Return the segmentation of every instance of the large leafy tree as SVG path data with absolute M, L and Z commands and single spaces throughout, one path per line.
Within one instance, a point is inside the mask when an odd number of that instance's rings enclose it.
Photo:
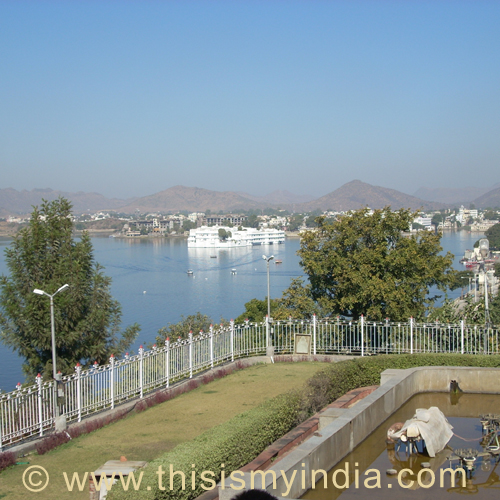
M 26 359 L 23 368 L 27 375 L 52 374 L 50 302 L 48 297 L 34 294 L 32 290 L 39 288 L 52 295 L 62 285 L 67 283 L 70 288 L 54 297 L 57 369 L 63 373 L 71 373 L 78 362 L 84 366 L 96 361 L 100 364 L 107 362 L 111 354 L 120 355 L 131 345 L 139 330 L 137 323 L 120 331 L 121 310 L 119 303 L 112 298 L 110 291 L 111 279 L 104 275 L 102 266 L 95 262 L 92 244 L 88 235 L 85 231 L 78 242 L 73 239 L 73 223 L 70 202 L 62 197 L 52 202 L 43 202 L 40 208 L 35 206 L 28 226 L 20 231 L 11 244 L 5 251 L 5 257 L 10 276 L 0 276 L 0 321 L 2 340 Z
M 411 317 L 422 318 L 428 306 L 434 303 L 438 296 L 428 296 L 430 286 L 445 291 L 455 274 L 452 268 L 452 254 L 441 255 L 440 236 L 427 231 L 420 231 L 415 235 L 407 236 L 403 234 L 409 227 L 416 214 L 404 209 L 394 212 L 387 207 L 373 212 L 366 209 L 354 211 L 332 222 L 324 217 L 317 217 L 318 228 L 303 235 L 299 252 L 302 267 L 309 278 L 312 296 L 328 314 L 343 315 L 358 319 L 362 314 L 373 320 L 381 320 L 387 317 L 393 320 L 402 320 Z

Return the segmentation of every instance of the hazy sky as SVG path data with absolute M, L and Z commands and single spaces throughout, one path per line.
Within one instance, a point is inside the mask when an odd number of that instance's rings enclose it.
M 178 184 L 217 190 L 246 191 L 257 195 L 283 188 L 298 194 L 323 195 L 354 179 L 411 193 L 421 186 L 487 186 L 500 182 L 500 1 L 257 1 L 13 1 L 0 0 L 0 188 L 30 189 L 47 187 L 69 191 L 95 191 L 111 197 L 144 196 Z

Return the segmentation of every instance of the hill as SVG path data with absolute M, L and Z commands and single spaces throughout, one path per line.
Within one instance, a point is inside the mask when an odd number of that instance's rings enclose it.
M 358 209 L 367 206 L 373 209 L 382 208 L 386 206 L 390 206 L 395 210 L 402 208 L 408 208 L 415 210 L 421 208 L 428 210 L 444 208 L 445 204 L 426 201 L 396 190 L 371 185 L 358 180 L 354 180 L 342 186 L 338 189 L 318 199 L 311 202 L 296 206 L 296 211 L 312 211 L 317 209 L 322 210 L 345 211 Z
M 485 194 L 490 188 L 482 188 L 469 186 L 462 188 L 434 188 L 420 187 L 414 194 L 415 197 L 425 200 L 443 203 L 451 205 L 456 204 L 454 205 L 468 204 L 472 200 Z
M 132 203 L 121 208 L 121 211 L 132 213 L 137 210 L 142 213 L 147 212 L 177 212 L 182 211 L 197 212 L 204 212 L 208 209 L 215 211 L 236 212 L 241 210 L 245 210 L 266 207 L 250 199 L 241 196 L 231 191 L 223 192 L 213 191 L 194 187 L 176 186 L 152 195 L 136 199 Z
M 490 208 L 500 207 L 500 187 L 496 187 L 496 188 L 484 194 L 473 200 L 474 205 L 478 208 L 485 208 L 492 207 Z
M 313 196 L 305 195 L 297 195 L 285 190 L 276 190 L 264 196 L 254 196 L 244 192 L 237 192 L 238 195 L 269 207 L 273 206 L 280 207 L 303 203 L 305 203 L 314 200 Z
M 49 189 L 34 189 L 30 191 L 24 190 L 20 191 L 10 188 L 0 189 L 0 206 L 6 212 L 10 214 L 26 214 L 32 212 L 32 206 L 41 204 L 43 199 L 51 202 L 61 196 L 70 200 L 73 204 L 73 209 L 75 213 L 90 211 L 94 212 L 102 210 L 117 210 L 133 200 L 109 199 L 98 193 L 86 193 L 81 191 L 76 193 L 66 192 Z

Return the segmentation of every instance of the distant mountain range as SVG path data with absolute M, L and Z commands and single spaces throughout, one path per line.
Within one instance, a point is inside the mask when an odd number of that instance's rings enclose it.
M 367 206 L 373 209 L 382 208 L 389 205 L 394 209 L 405 208 L 409 208 L 415 210 L 422 208 L 425 210 L 435 210 L 446 207 L 440 203 L 426 201 L 396 190 L 371 185 L 358 180 L 354 180 L 342 186 L 338 189 L 316 200 L 299 205 L 298 209 L 302 211 L 312 211 L 318 209 L 322 210 L 345 211 Z
M 500 206 L 500 186 L 497 184 L 495 189 L 491 190 L 475 199 L 473 202 L 478 208 L 486 208 L 490 207 L 492 208 Z
M 178 211 L 203 212 L 208 209 L 212 211 L 229 211 L 234 212 L 256 208 L 261 208 L 260 204 L 231 191 L 223 192 L 213 191 L 200 188 L 194 188 L 182 186 L 176 186 L 152 195 L 136 199 L 132 203 L 121 207 L 120 211 L 128 213 L 132 213 L 137 210 L 142 213 L 147 212 L 174 212 Z
M 93 193 L 79 192 L 75 193 L 59 191 L 50 189 L 34 189 L 30 191 L 24 190 L 20 191 L 10 188 L 5 189 L 0 189 L 0 210 L 6 211 L 11 214 L 23 214 L 32 212 L 32 206 L 41 204 L 43 199 L 51 202 L 61 196 L 70 200 L 73 204 L 74 212 L 81 213 L 89 211 L 93 212 L 104 209 L 111 210 L 115 210 L 129 203 L 134 199 L 125 200 L 115 199 L 109 199 L 98 193 Z
M 266 206 L 273 205 L 273 206 L 280 205 L 286 206 L 304 203 L 314 200 L 314 197 L 307 195 L 296 195 L 285 190 L 276 190 L 264 196 L 254 196 L 244 192 L 236 192 L 241 196 L 261 204 L 265 204 Z
M 466 188 L 470 191 L 439 188 L 421 188 L 417 191 L 423 196 L 435 198 L 435 200 L 424 199 L 395 190 L 365 183 L 359 180 L 354 180 L 328 194 L 317 199 L 293 194 L 287 191 L 275 191 L 265 196 L 253 196 L 246 193 L 228 191 L 222 192 L 193 187 L 176 186 L 148 196 L 124 200 L 107 198 L 100 194 L 79 192 L 74 193 L 43 189 L 17 191 L 13 189 L 0 189 L 0 216 L 30 213 L 33 205 L 40 205 L 42 198 L 51 201 L 62 195 L 73 203 L 75 213 L 106 211 L 111 210 L 126 213 L 162 212 L 167 213 L 182 211 L 194 212 L 217 211 L 235 212 L 252 209 L 259 210 L 270 207 L 286 209 L 297 212 L 319 210 L 345 211 L 367 206 L 375 209 L 390 205 L 394 209 L 405 208 L 431 210 L 456 206 L 458 202 L 449 202 L 457 196 L 476 194 L 480 188 Z M 479 208 L 500 206 L 500 189 L 497 184 L 493 190 L 483 193 L 472 199 L 464 199 L 464 203 L 473 203 Z
M 430 201 L 434 201 L 451 205 L 459 205 L 471 202 L 481 197 L 494 188 L 500 187 L 500 183 L 487 188 L 482 188 L 469 186 L 462 188 L 432 188 L 422 187 L 417 190 L 414 194 L 415 197 Z

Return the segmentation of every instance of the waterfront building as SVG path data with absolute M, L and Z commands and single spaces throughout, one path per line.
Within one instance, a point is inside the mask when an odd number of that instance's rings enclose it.
M 243 228 L 241 231 L 234 227 L 222 226 L 215 226 L 211 227 L 203 226 L 196 229 L 191 229 L 188 239 L 188 247 L 195 248 L 228 248 L 243 247 L 257 245 L 267 245 L 284 243 L 285 239 L 285 235 L 284 231 L 275 229 L 265 229 Z M 220 229 L 224 230 L 226 235 L 230 235 L 226 238 L 221 238 L 219 234 Z

